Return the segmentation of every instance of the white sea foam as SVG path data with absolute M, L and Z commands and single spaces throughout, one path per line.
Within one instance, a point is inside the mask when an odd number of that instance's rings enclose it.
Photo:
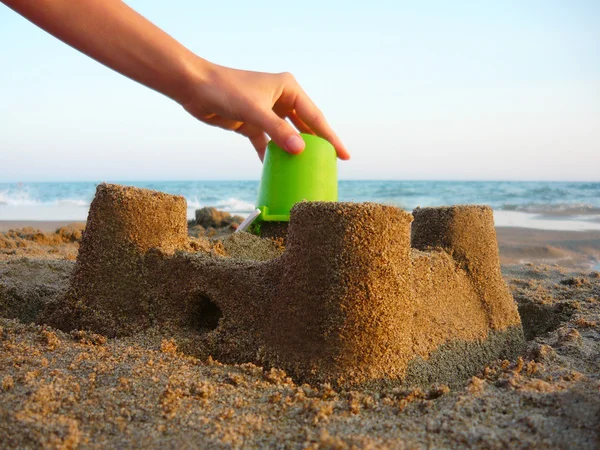
M 583 231 L 600 230 L 600 216 L 565 216 L 558 219 L 549 219 L 542 215 L 528 213 L 517 211 L 510 211 L 496 210 L 494 213 L 494 221 L 496 226 L 503 227 L 517 227 L 548 230 L 577 231 Z
M 21 190 L 15 192 L 11 192 L 8 190 L 0 191 L 0 205 L 19 206 L 27 206 L 38 205 L 42 203 L 38 200 L 32 199 L 27 191 Z
M 90 203 L 88 200 L 73 198 L 66 198 L 52 199 L 54 200 L 44 202 L 38 199 L 32 198 L 28 191 L 22 190 L 9 192 L 8 190 L 0 191 L 0 205 L 16 207 L 27 206 L 74 206 L 89 207 Z
M 89 201 L 78 199 L 64 198 L 66 199 L 61 199 L 49 204 L 65 205 L 76 206 L 85 207 L 89 207 L 90 203 Z
M 231 198 L 213 201 L 202 202 L 195 196 L 191 198 L 186 198 L 187 202 L 187 209 L 199 209 L 205 207 L 214 207 L 217 209 L 232 213 L 239 212 L 248 212 L 254 210 L 254 204 L 248 202 L 237 198 Z
M 202 207 L 202 203 L 200 202 L 196 196 L 192 197 L 194 198 L 186 198 L 187 204 L 187 208 L 190 209 L 198 209 Z
M 589 214 L 594 215 L 600 214 L 600 207 L 585 203 L 564 203 L 550 204 L 529 203 L 520 205 L 506 204 L 497 209 L 505 211 L 513 211 L 537 214 L 550 215 L 554 214 L 563 215 L 585 215 Z
M 231 198 L 219 202 L 214 206 L 218 209 L 222 209 L 230 212 L 249 212 L 255 209 L 255 204 L 235 198 Z

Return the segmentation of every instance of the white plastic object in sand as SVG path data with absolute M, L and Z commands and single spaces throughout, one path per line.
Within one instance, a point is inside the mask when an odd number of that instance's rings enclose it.
M 246 217 L 246 218 L 238 227 L 236 231 L 237 232 L 246 231 L 247 229 L 261 213 L 261 209 L 256 209 L 251 213 Z

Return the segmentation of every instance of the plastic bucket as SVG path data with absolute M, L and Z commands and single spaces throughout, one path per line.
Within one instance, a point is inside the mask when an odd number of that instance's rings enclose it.
M 300 133 L 306 145 L 302 153 L 294 155 L 287 153 L 272 141 L 268 144 L 265 155 L 257 202 L 257 207 L 261 212 L 259 220 L 284 222 L 289 221 L 291 208 L 298 202 L 305 201 L 338 201 L 337 157 L 334 147 L 327 141 L 316 136 Z

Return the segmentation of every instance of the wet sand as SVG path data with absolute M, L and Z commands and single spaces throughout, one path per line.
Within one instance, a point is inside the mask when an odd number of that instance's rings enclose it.
M 560 266 L 584 269 L 596 268 L 600 263 L 600 231 L 563 231 L 541 230 L 512 227 L 496 227 L 501 261 L 502 265 L 511 264 L 540 263 L 545 264 L 556 264 Z
M 170 337 L 155 328 L 128 338 L 109 339 L 96 334 L 77 331 L 66 334 L 42 324 L 33 324 L 47 305 L 59 301 L 67 286 L 78 244 L 68 233 L 51 233 L 45 237 L 28 230 L 4 238 L 0 264 L 0 447 L 39 448 L 326 448 L 330 449 L 363 448 L 599 448 L 600 424 L 600 273 L 589 269 L 600 249 L 600 233 L 553 232 L 511 228 L 497 229 L 504 276 L 518 305 L 528 343 L 525 352 L 514 360 L 494 362 L 470 380 L 458 386 L 435 385 L 411 388 L 336 390 L 327 385 L 298 385 L 279 369 L 266 370 L 251 364 L 222 364 L 210 358 L 200 359 L 183 354 Z

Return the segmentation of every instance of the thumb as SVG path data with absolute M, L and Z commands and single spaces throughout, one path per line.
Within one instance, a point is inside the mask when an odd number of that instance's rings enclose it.
M 285 120 L 281 118 L 271 110 L 263 112 L 259 119 L 259 124 L 275 143 L 287 152 L 294 154 L 300 153 L 304 150 L 305 142 L 296 130 Z

